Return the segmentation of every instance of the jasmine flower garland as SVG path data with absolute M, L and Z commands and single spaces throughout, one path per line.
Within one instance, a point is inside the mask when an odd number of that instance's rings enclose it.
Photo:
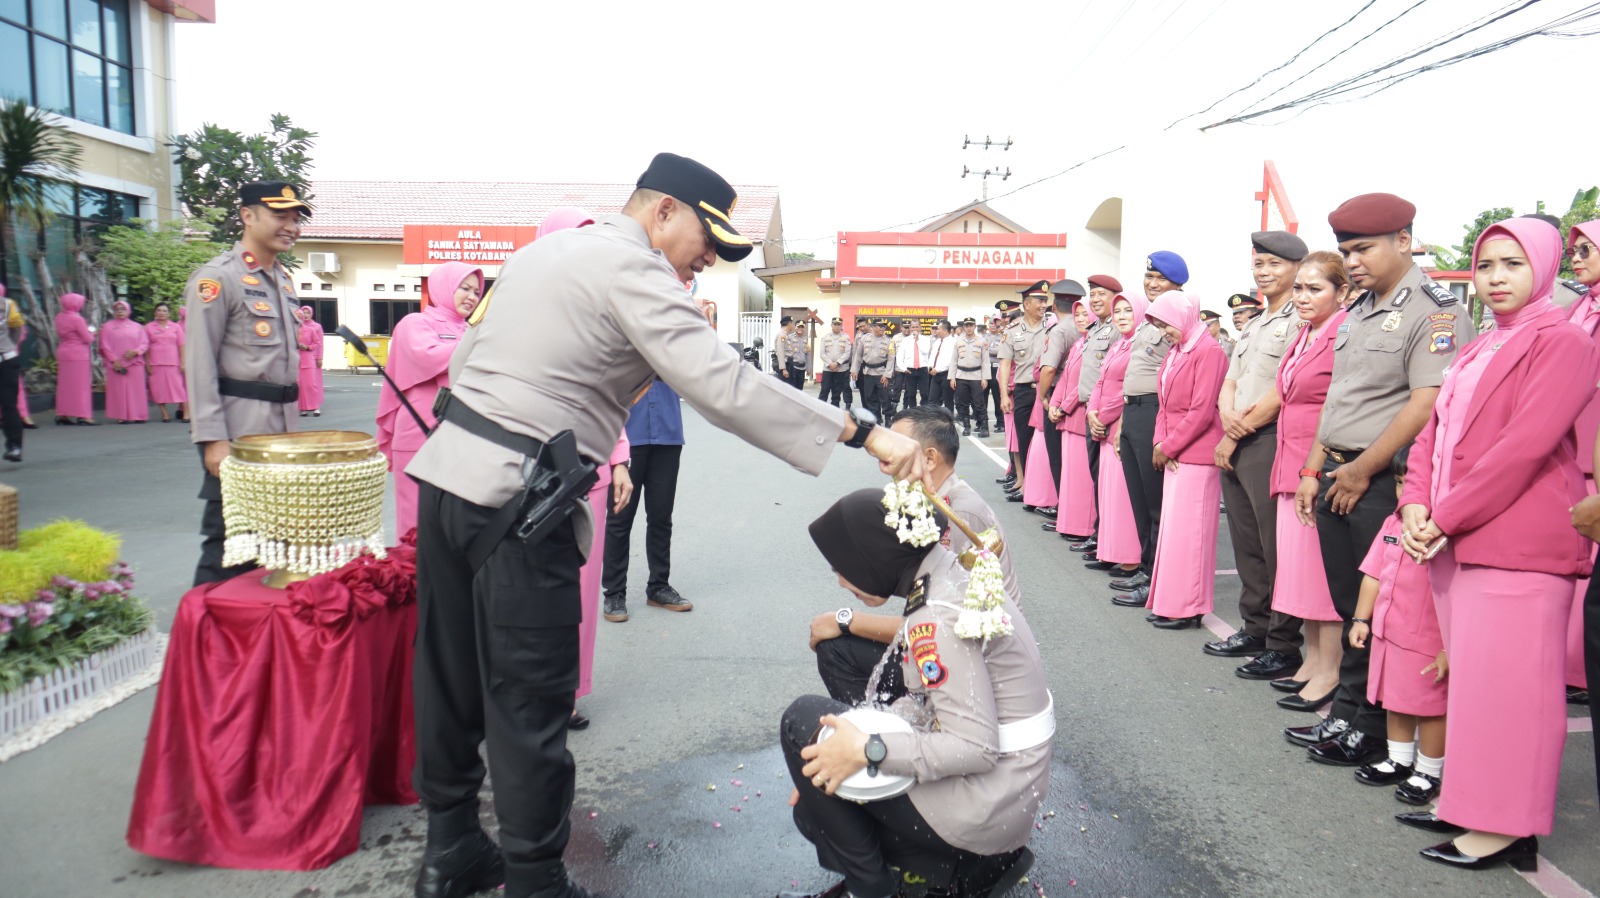
M 884 486 L 885 525 L 895 530 L 899 541 L 919 547 L 926 546 L 938 541 L 942 536 L 933 516 L 933 507 L 924 492 L 922 484 L 909 481 L 894 481 Z
M 995 636 L 1012 635 L 1014 626 L 1004 609 L 1005 591 L 1003 574 L 995 548 L 999 543 L 998 535 L 991 530 L 980 535 L 982 546 L 975 546 L 962 553 L 961 562 L 970 569 L 965 602 L 954 629 L 961 638 L 986 640 Z M 937 542 L 942 536 L 933 516 L 934 509 L 921 484 L 908 481 L 895 481 L 884 486 L 885 525 L 894 529 L 900 542 L 920 547 Z

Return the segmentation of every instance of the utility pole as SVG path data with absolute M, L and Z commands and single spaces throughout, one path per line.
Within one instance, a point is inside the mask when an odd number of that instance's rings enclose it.
M 1008 180 L 1012 173 L 1008 165 L 1003 171 L 998 168 L 989 167 L 979 172 L 963 164 L 962 178 L 966 178 L 969 174 L 980 177 L 982 181 L 982 199 L 985 203 L 988 198 L 988 178 L 992 176 L 997 177 L 1002 181 Z M 1009 136 L 1003 142 L 992 140 L 988 135 L 980 142 L 964 134 L 963 143 L 963 151 L 969 147 L 979 147 L 986 151 L 992 148 L 997 147 L 1003 151 L 1008 151 L 1014 142 Z

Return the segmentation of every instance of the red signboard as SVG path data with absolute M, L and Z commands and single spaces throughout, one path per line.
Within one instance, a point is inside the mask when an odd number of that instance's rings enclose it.
M 834 278 L 865 283 L 909 283 L 1028 284 L 1042 279 L 1057 280 L 1067 276 L 1067 234 L 908 232 L 841 232 L 838 236 L 836 268 Z
M 501 265 L 513 252 L 534 241 L 538 227 L 523 226 L 405 225 L 403 229 L 403 263 L 431 265 L 451 261 L 459 261 L 479 265 Z

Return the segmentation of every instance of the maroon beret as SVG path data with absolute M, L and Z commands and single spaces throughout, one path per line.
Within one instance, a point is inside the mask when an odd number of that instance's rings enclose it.
M 1121 293 L 1123 288 L 1119 281 L 1113 276 L 1101 274 L 1091 275 L 1087 280 L 1090 286 L 1093 287 L 1098 286 L 1116 293 Z
M 1412 227 L 1417 207 L 1405 199 L 1388 193 L 1373 193 L 1358 196 L 1344 202 L 1328 216 L 1328 221 L 1335 234 L 1336 240 L 1341 242 L 1359 237 L 1388 234 Z

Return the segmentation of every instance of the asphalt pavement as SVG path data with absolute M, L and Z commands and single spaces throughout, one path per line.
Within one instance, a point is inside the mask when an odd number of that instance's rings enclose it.
M 1201 654 L 1207 631 L 1160 632 L 1142 623 L 1143 612 L 1111 606 L 1105 575 L 1088 571 L 1037 518 L 1001 501 L 995 460 L 965 440 L 957 470 L 1000 510 L 1059 713 L 1050 795 L 1032 846 L 1039 858 L 1029 884 L 1012 895 L 1158 896 L 1351 895 L 1460 896 L 1587 895 L 1600 889 L 1593 733 L 1577 731 L 1568 738 L 1554 835 L 1540 841 L 1544 864 L 1535 884 L 1504 868 L 1475 874 L 1443 869 L 1416 856 L 1437 838 L 1398 826 L 1391 790 L 1362 787 L 1346 769 L 1312 764 L 1278 732 L 1314 718 L 1277 709 L 1267 685 L 1233 677 L 1234 663 Z M 883 483 L 869 457 L 840 446 L 822 477 L 812 479 L 718 431 L 686 407 L 686 441 L 677 506 L 671 582 L 697 606 L 685 615 L 644 606 L 643 521 L 635 535 L 629 623 L 600 623 L 594 693 L 579 704 L 595 723 L 569 740 L 579 768 L 568 863 L 579 882 L 636 898 L 757 897 L 831 881 L 793 827 L 785 801 L 790 787 L 775 743 L 778 717 L 795 695 L 822 691 L 806 639 L 810 616 L 851 603 L 811 545 L 805 527 L 840 494 Z M 320 872 L 223 871 L 151 859 L 131 851 L 123 838 L 155 690 L 150 689 L 0 767 L 0 897 L 107 896 L 138 898 L 205 896 L 409 896 L 425 825 L 417 807 L 367 809 L 361 851 Z M 197 547 L 199 465 L 182 424 L 54 428 L 41 416 L 42 430 L 28 432 L 24 464 L 0 469 L 0 479 L 20 488 L 24 527 L 66 516 L 121 533 L 143 595 L 166 630 L 191 576 Z M 325 414 L 304 426 L 370 431 L 378 383 L 373 375 L 329 374 Z M 1218 617 L 1237 626 L 1237 577 L 1217 576 Z M 1218 568 L 1233 568 L 1224 527 Z

